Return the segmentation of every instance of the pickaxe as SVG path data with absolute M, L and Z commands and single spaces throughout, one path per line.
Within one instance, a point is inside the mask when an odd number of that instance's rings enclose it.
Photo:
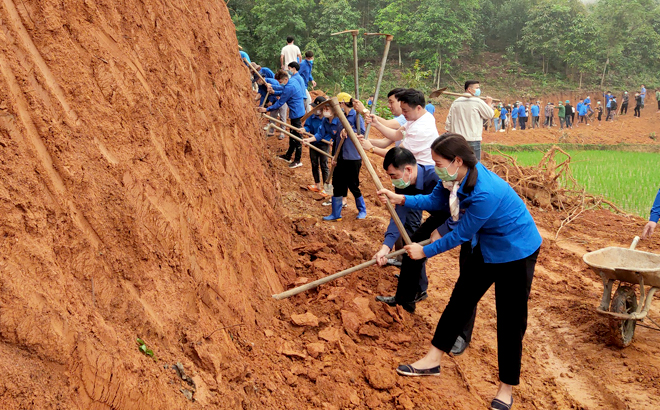
M 383 186 L 359 140 L 351 125 L 341 109 L 337 97 L 333 97 L 329 100 L 335 114 L 340 120 L 349 137 L 360 154 L 363 161 L 378 190 L 383 189 Z M 395 208 L 388 199 L 386 205 L 386 206 L 405 244 L 408 245 L 412 243 L 400 219 L 396 213 Z M 355 118 L 359 121 L 358 117 Z
M 444 95 L 448 95 L 460 97 L 474 97 L 468 93 L 458 93 L 450 92 L 446 91 L 447 87 L 441 89 L 433 91 L 430 95 L 430 98 L 436 98 L 444 94 Z M 492 102 L 501 102 L 501 100 L 492 98 Z M 479 96 L 480 99 L 484 100 L 487 98 L 483 96 Z
M 345 33 L 351 33 L 353 37 L 353 43 L 354 65 L 354 73 L 355 89 L 355 93 L 354 98 L 359 101 L 359 94 L 358 71 L 358 65 L 357 42 L 357 35 L 359 34 L 359 30 L 346 30 L 341 32 L 333 33 L 330 35 L 337 35 Z M 356 126 L 358 134 L 360 134 L 359 120 Z
M 385 36 L 385 47 L 381 64 L 375 92 L 374 97 L 371 108 L 371 114 L 374 114 L 376 110 L 376 106 L 378 99 L 380 87 L 384 72 L 391 42 L 393 39 L 393 35 L 386 34 L 382 33 L 365 33 L 364 36 Z M 369 123 L 366 128 L 364 136 L 367 140 L 371 127 L 371 123 Z

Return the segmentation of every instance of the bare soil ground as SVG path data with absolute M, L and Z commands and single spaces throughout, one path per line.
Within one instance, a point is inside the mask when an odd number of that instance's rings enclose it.
M 224 2 L 89 0 L 82 2 L 4 0 L 0 5 L 0 291 L 0 406 L 4 409 L 208 409 L 485 408 L 497 384 L 494 304 L 490 293 L 481 304 L 473 344 L 463 356 L 445 362 L 442 376 L 433 380 L 400 378 L 393 371 L 398 363 L 413 360 L 424 352 L 458 273 L 456 250 L 430 261 L 430 296 L 413 315 L 375 302 L 374 295 L 393 293 L 396 269 L 368 269 L 286 301 L 275 302 L 270 295 L 372 258 L 389 218 L 375 202 L 372 182 L 362 178 L 370 216 L 356 222 L 354 205 L 349 206 L 341 223 L 322 223 L 320 218 L 328 212 L 313 194 L 302 188 L 310 182 L 309 162 L 293 172 L 275 158 L 287 141 L 265 140 L 252 103 L 248 73 L 239 61 L 234 28 Z M 600 295 L 600 283 L 579 259 L 584 252 L 612 244 L 626 246 L 644 222 L 602 211 L 587 213 L 553 240 L 559 214 L 533 209 L 545 239 L 532 296 L 522 384 L 515 394 L 518 408 L 648 409 L 660 406 L 659 334 L 640 327 L 634 345 L 622 351 L 609 345 L 607 321 L 593 312 Z M 139 351 L 138 336 L 155 352 L 153 358 Z M 658 236 L 639 248 L 658 251 Z M 659 305 L 655 303 L 650 314 L 657 317 Z

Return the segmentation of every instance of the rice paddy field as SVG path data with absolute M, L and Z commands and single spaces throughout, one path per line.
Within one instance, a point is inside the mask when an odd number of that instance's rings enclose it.
M 601 195 L 626 211 L 648 219 L 651 207 L 660 186 L 660 153 L 654 152 L 636 152 L 601 150 L 569 150 L 568 153 L 571 157 L 571 167 L 572 173 L 576 180 L 592 194 Z M 536 149 L 518 150 L 504 151 L 500 145 L 499 150 L 515 158 L 520 165 L 529 166 L 538 164 L 548 147 Z M 558 163 L 563 162 L 564 156 L 559 152 L 554 159 Z M 485 146 L 485 151 L 498 154 L 494 147 Z

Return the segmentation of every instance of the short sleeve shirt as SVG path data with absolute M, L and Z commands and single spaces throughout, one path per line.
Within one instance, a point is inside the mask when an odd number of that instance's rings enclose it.
M 418 119 L 414 121 L 408 121 L 403 125 L 404 131 L 404 138 L 401 146 L 411 151 L 420 165 L 435 165 L 431 155 L 431 146 L 433 142 L 439 135 L 435 122 L 434 116 L 427 112 Z
M 290 62 L 297 62 L 297 56 L 301 53 L 299 47 L 293 44 L 286 45 L 288 46 L 283 47 L 281 53 L 284 57 L 284 66 L 287 67 Z

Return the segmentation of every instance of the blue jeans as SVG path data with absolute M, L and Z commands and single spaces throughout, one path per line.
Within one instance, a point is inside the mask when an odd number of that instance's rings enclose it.
M 516 128 L 517 120 L 517 118 L 512 118 L 512 128 Z
M 500 122 L 499 118 L 494 118 L 494 122 L 495 132 L 498 132 L 500 128 Z

